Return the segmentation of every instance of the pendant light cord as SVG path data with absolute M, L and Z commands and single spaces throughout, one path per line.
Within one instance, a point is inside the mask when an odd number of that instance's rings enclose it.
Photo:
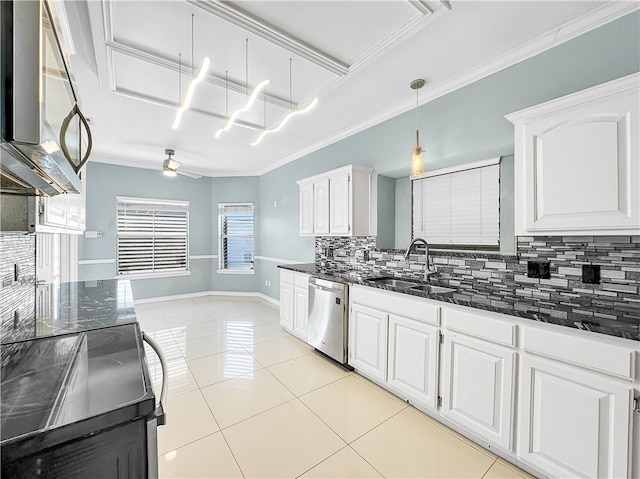
M 178 105 L 180 105 L 181 101 L 182 94 L 181 89 L 181 53 L 179 53 L 179 60 L 178 64 L 179 70 L 179 84 Z
M 289 71 L 289 90 L 290 110 L 293 111 L 292 100 L 292 58 L 290 58 Z
M 228 70 L 226 70 L 225 73 L 225 117 L 229 118 L 228 117 Z
M 247 100 L 248 96 L 248 39 L 247 37 L 245 44 L 245 97 Z
M 192 78 L 195 78 L 195 72 L 194 51 L 194 15 L 192 12 L 191 25 L 191 54 L 192 74 Z
M 419 89 L 416 89 L 416 148 L 419 148 L 419 131 L 418 124 L 419 126 L 418 115 L 418 111 L 419 105 L 418 107 L 419 101 Z

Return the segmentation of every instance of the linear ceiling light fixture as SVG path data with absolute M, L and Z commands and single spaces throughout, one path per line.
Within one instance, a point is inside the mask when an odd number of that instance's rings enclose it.
M 214 136 L 217 140 L 222 133 L 229 130 L 233 125 L 237 117 L 242 113 L 250 109 L 254 103 L 260 92 L 263 89 L 269 84 L 269 80 L 265 79 L 256 86 L 247 100 L 244 106 L 235 111 L 228 119 L 224 126 L 216 131 Z M 249 88 L 248 83 L 248 39 L 246 39 L 245 54 L 245 94 L 248 95 Z
M 425 80 L 421 79 L 416 79 L 410 83 L 410 88 L 416 90 L 416 145 L 412 149 L 411 178 L 419 178 L 423 173 L 423 149 L 419 142 L 418 117 L 418 98 L 419 90 L 425 85 Z
M 194 46 L 193 35 L 194 27 L 193 29 L 194 16 L 192 13 L 192 36 L 191 40 L 192 56 L 192 79 L 185 93 L 184 99 L 177 110 L 175 119 L 172 128 L 176 129 L 179 127 L 183 113 L 189 108 L 197 85 L 204 79 L 208 71 L 210 63 L 210 59 L 205 56 L 197 76 L 194 75 L 194 56 L 193 52 Z M 179 62 L 179 79 L 181 75 L 181 68 Z
M 314 98 L 305 108 L 301 108 L 293 111 L 292 96 L 292 59 L 290 59 L 290 72 L 289 77 L 290 83 L 289 87 L 290 92 L 290 96 L 289 100 L 291 110 L 280 122 L 276 127 L 270 129 L 266 129 L 262 131 L 258 137 L 249 145 L 254 146 L 258 144 L 266 134 L 271 133 L 275 133 L 281 130 L 291 118 L 297 115 L 306 113 L 312 109 L 318 102 L 318 98 Z

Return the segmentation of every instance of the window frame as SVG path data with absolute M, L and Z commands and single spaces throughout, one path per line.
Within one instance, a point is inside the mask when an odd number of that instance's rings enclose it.
M 255 274 L 255 247 L 256 243 L 255 230 L 255 216 L 256 206 L 254 202 L 234 202 L 230 203 L 218 203 L 218 265 L 217 274 L 231 274 L 250 275 Z M 225 261 L 224 241 L 225 239 L 223 224 L 224 218 L 222 217 L 227 215 L 223 213 L 223 209 L 232 207 L 251 207 L 252 213 L 252 235 L 233 235 L 240 237 L 252 237 L 252 253 L 251 268 L 244 269 L 224 267 Z
M 190 224 L 190 202 L 186 200 L 163 199 L 121 196 L 116 196 L 116 255 L 116 278 L 121 279 L 144 279 L 183 276 L 191 275 L 189 256 Z M 185 241 L 184 268 L 174 269 L 145 270 L 137 272 L 120 272 L 120 238 L 142 236 L 154 238 L 158 238 L 179 237 L 174 235 L 162 234 L 154 234 L 149 236 L 137 234 L 128 234 L 120 229 L 118 222 L 120 205 L 124 203 L 149 205 L 149 210 L 154 211 L 170 211 L 173 206 L 176 211 L 184 210 L 185 214 L 186 225 L 184 235 Z M 154 208 L 154 205 L 162 205 L 163 208 Z
M 486 252 L 496 253 L 500 251 L 501 245 L 500 241 L 501 223 L 500 212 L 501 214 L 501 197 L 500 195 L 501 183 L 500 165 L 501 157 L 497 157 L 430 171 L 423 174 L 416 178 L 412 178 L 411 185 L 411 235 L 412 239 L 416 238 L 414 225 L 415 221 L 415 197 L 414 190 L 416 181 L 424 180 L 428 178 L 447 175 L 450 177 L 455 174 L 472 170 L 496 166 L 498 170 L 497 181 L 497 244 L 451 243 L 430 242 L 425 238 L 429 242 L 429 246 L 435 249 L 453 251 L 451 250 Z M 425 218 L 424 213 L 422 213 L 423 220 Z M 421 210 L 424 205 L 420 205 Z

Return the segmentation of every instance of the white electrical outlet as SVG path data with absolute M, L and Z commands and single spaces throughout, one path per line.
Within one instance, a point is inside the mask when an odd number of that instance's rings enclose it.
M 275 199 L 273 202 L 273 207 L 276 208 L 277 207 L 277 203 Z

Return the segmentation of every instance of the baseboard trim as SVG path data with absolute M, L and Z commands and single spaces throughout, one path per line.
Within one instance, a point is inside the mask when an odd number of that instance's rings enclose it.
M 254 297 L 279 307 L 280 301 L 262 293 L 256 292 L 223 291 L 222 291 L 204 291 L 198 292 L 172 295 L 138 299 L 133 300 L 135 304 L 142 304 L 175 300 L 186 299 L 190 299 L 207 296 Z

